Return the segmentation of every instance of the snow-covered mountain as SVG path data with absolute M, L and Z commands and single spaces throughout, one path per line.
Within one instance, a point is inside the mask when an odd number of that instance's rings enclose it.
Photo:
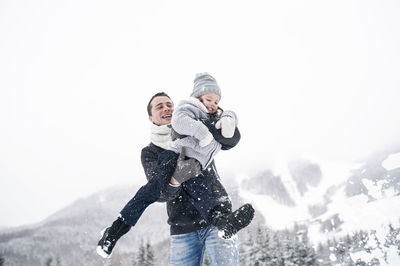
M 96 254 L 95 249 L 102 229 L 110 225 L 126 202 L 132 197 L 138 188 L 133 186 L 123 187 L 121 186 L 102 191 L 91 196 L 77 201 L 37 224 L 0 231 L 0 253 L 5 259 L 6 265 L 44 265 L 47 260 L 60 261 L 60 265 L 103 265 L 103 260 Z M 147 209 L 135 227 L 125 237 L 120 240 L 114 253 L 113 260 L 121 261 L 122 265 L 130 265 L 129 261 L 132 259 L 133 253 L 137 251 L 142 241 L 151 243 L 155 249 L 159 245 L 165 245 L 165 241 L 169 235 L 169 228 L 166 222 L 167 218 L 165 205 L 159 203 L 155 203 Z M 168 251 L 160 247 L 155 257 L 168 257 Z
M 136 193 L 138 186 L 118 186 L 97 193 L 86 198 L 80 199 L 37 224 L 14 228 L 8 228 L 0 231 L 0 256 L 4 257 L 6 265 L 27 265 L 31 266 L 48 264 L 49 259 L 54 263 L 50 265 L 75 266 L 103 265 L 105 263 L 112 265 L 133 265 L 132 261 L 142 244 L 149 242 L 153 248 L 157 265 L 168 265 L 169 259 L 169 227 L 167 223 L 166 204 L 156 203 L 148 207 L 136 225 L 118 243 L 109 262 L 102 259 L 98 256 L 95 250 L 102 229 L 110 225 L 126 202 Z M 243 204 L 238 197 L 238 190 L 227 186 L 235 209 Z M 252 224 L 264 224 L 263 216 L 257 216 Z
M 380 243 L 384 243 L 389 232 L 389 226 L 400 227 L 400 153 L 381 152 L 373 155 L 364 162 L 350 167 L 336 166 L 320 164 L 303 160 L 295 162 L 287 163 L 287 168 L 280 172 L 269 170 L 243 180 L 240 188 L 239 195 L 248 201 L 252 202 L 265 218 L 267 226 L 275 230 L 280 230 L 293 227 L 298 224 L 305 225 L 308 229 L 308 235 L 315 246 L 321 243 L 325 243 L 329 240 L 338 239 L 355 233 L 360 230 L 372 232 L 376 242 L 369 244 L 376 247 Z M 382 260 L 380 265 L 400 265 L 400 245 L 398 251 L 381 248 L 375 255 Z M 327 176 L 336 174 L 341 168 L 341 174 L 347 176 L 344 180 L 342 175 L 337 178 L 338 182 L 323 182 Z M 371 256 L 371 249 L 369 253 L 362 254 Z M 359 251 L 354 257 L 361 256 Z M 387 261 L 388 256 L 393 261 Z M 334 173 L 328 171 L 334 169 Z
M 318 245 L 357 233 L 361 230 L 369 234 L 368 241 L 363 244 L 364 249 L 354 249 L 350 255 L 354 262 L 361 258 L 368 262 L 377 257 L 382 265 L 400 265 L 400 238 L 388 241 L 387 236 L 391 231 L 390 227 L 400 228 L 400 153 L 388 152 L 376 154 L 363 162 L 355 165 L 341 165 L 330 162 L 299 160 L 294 160 L 281 165 L 279 169 L 266 169 L 255 175 L 239 179 L 224 176 L 223 182 L 236 208 L 246 202 L 252 202 L 256 209 L 256 216 L 250 227 L 239 234 L 240 239 L 246 239 L 246 235 L 262 226 L 274 231 L 297 228 L 307 228 L 308 235 L 316 250 Z M 127 186 L 111 188 L 77 201 L 37 224 L 15 228 L 0 229 L 0 254 L 5 260 L 5 265 L 46 265 L 50 258 L 54 265 L 103 265 L 104 261 L 94 252 L 101 230 L 115 219 L 119 211 L 127 201 L 137 191 L 138 187 Z M 148 208 L 136 226 L 123 238 L 119 241 L 110 264 L 115 265 L 132 265 L 132 259 L 143 241 L 151 244 L 154 249 L 157 265 L 168 265 L 169 241 L 169 228 L 166 222 L 167 218 L 165 204 L 156 203 Z M 331 260 L 327 265 L 340 265 L 333 254 L 323 254 Z M 396 250 L 393 245 L 399 246 Z

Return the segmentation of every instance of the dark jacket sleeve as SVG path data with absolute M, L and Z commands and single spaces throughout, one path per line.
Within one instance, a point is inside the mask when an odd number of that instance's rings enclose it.
M 159 153 L 154 150 L 150 150 L 149 146 L 142 149 L 141 156 L 141 160 L 147 180 L 151 180 L 153 178 L 166 178 L 170 180 L 175 169 L 178 155 L 171 151 L 166 151 Z M 164 190 L 161 191 L 159 202 L 163 202 L 171 200 L 175 198 L 179 193 L 181 189 L 181 186 L 177 187 L 166 185 Z
M 235 132 L 232 138 L 226 138 L 222 136 L 221 129 L 217 129 L 216 130 L 214 121 L 210 120 L 206 120 L 208 121 L 204 121 L 205 124 L 208 128 L 211 134 L 213 135 L 214 139 L 222 145 L 221 149 L 224 150 L 228 150 L 236 146 L 239 142 L 241 137 L 239 129 L 236 126 L 235 131 Z
M 216 129 L 214 130 L 218 133 L 213 134 L 213 135 L 217 142 L 218 142 L 222 145 L 221 149 L 224 150 L 228 150 L 236 146 L 239 142 L 241 137 L 239 129 L 236 126 L 234 136 L 231 138 L 227 138 L 223 137 L 221 133 L 221 129 Z

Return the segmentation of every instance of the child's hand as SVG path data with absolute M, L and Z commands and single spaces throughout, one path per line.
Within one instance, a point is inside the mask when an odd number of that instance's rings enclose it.
M 204 147 L 210 144 L 212 141 L 214 139 L 212 134 L 208 131 L 206 137 L 201 140 L 199 140 L 199 145 L 200 147 Z
M 236 125 L 235 119 L 229 116 L 223 116 L 215 125 L 215 126 L 217 129 L 221 129 L 222 136 L 226 138 L 231 138 L 234 136 Z

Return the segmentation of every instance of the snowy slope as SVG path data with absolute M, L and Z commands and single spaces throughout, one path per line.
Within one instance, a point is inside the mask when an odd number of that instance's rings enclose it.
M 283 183 L 291 198 L 294 199 L 295 206 L 282 205 L 279 200 L 277 200 L 266 193 L 252 193 L 255 191 L 246 188 L 250 186 L 243 185 L 239 188 L 241 197 L 255 205 L 259 213 L 265 217 L 266 221 L 266 225 L 275 230 L 279 230 L 287 228 L 293 227 L 294 223 L 311 220 L 312 216 L 309 211 L 309 207 L 320 204 L 323 205 L 325 201 L 326 191 L 334 185 L 331 180 L 337 180 L 337 177 L 341 177 L 340 181 L 346 180 L 343 176 L 349 175 L 350 171 L 356 164 L 341 164 L 329 162 L 325 162 L 319 165 L 323 173 L 323 177 L 319 185 L 315 187 L 309 186 L 307 191 L 302 195 L 296 190 L 296 186 L 292 180 L 288 169 L 284 167 L 283 162 L 280 162 L 278 170 L 275 170 L 275 174 L 281 178 Z M 253 182 L 254 180 L 247 176 L 248 180 L 245 183 Z M 256 186 L 261 184 L 255 180 Z M 245 179 L 243 176 L 241 179 Z
M 329 239 L 338 238 L 362 229 L 369 232 L 371 237 L 368 244 L 371 248 L 366 251 L 359 250 L 350 254 L 354 262 L 359 258 L 367 261 L 379 257 L 381 265 L 400 265 L 398 251 L 391 246 L 386 247 L 382 245 L 389 230 L 389 224 L 400 228 L 400 153 L 393 153 L 379 156 L 365 163 L 351 164 L 336 164 L 332 162 L 303 161 L 297 164 L 298 167 L 286 168 L 283 163 L 273 171 L 266 170 L 257 176 L 240 176 L 242 183 L 233 186 L 225 185 L 236 207 L 246 202 L 252 202 L 256 209 L 256 216 L 250 227 L 264 224 L 275 230 L 294 227 L 295 222 L 308 227 L 308 236 L 315 245 L 325 242 Z M 47 259 L 60 257 L 63 265 L 102 265 L 102 260 L 94 253 L 94 247 L 98 240 L 98 232 L 113 220 L 121 208 L 137 189 L 137 187 L 117 187 L 97 193 L 84 199 L 79 200 L 56 213 L 41 223 L 21 228 L 8 228 L 0 232 L 0 253 L 5 255 L 8 265 L 44 265 Z M 140 239 L 149 240 L 155 247 L 157 258 L 167 264 L 168 250 L 168 237 L 169 233 L 165 208 L 164 204 L 154 204 L 146 212 L 135 228 L 118 244 L 112 265 L 129 265 L 129 260 L 140 244 Z M 335 257 L 331 253 L 331 261 L 335 262 Z M 230 185 L 235 184 L 226 179 Z M 303 176 L 307 181 L 302 181 Z
M 390 154 L 386 160 L 382 162 L 382 166 L 387 170 L 392 170 L 398 168 L 400 168 L 400 153 L 396 153 L 394 154 Z
M 370 202 L 365 195 L 355 196 L 348 199 L 342 189 L 337 194 L 333 199 L 332 203 L 328 205 L 328 212 L 314 220 L 312 220 L 309 229 L 311 239 L 315 242 L 327 240 L 329 238 L 344 236 L 360 230 L 377 230 L 378 232 L 385 229 L 388 224 L 399 225 L 400 209 L 400 196 L 391 196 Z M 335 221 L 330 217 L 334 217 L 338 213 L 338 218 L 341 224 L 334 227 L 336 229 L 332 231 L 325 230 L 321 233 L 321 225 L 318 221 Z
M 49 258 L 61 260 L 61 265 L 103 265 L 103 260 L 94 252 L 102 229 L 109 225 L 118 215 L 120 210 L 136 191 L 139 187 L 133 186 L 118 186 L 97 193 L 86 198 L 80 199 L 49 217 L 40 223 L 19 228 L 10 228 L 0 232 L 0 254 L 4 255 L 7 265 L 44 265 Z M 168 248 L 159 248 L 159 245 L 166 246 L 165 242 L 169 235 L 169 228 L 166 222 L 167 218 L 165 204 L 155 203 L 147 209 L 135 227 L 119 241 L 114 252 L 114 259 L 120 261 L 124 265 L 128 265 L 133 253 L 137 251 L 143 239 L 144 243 L 148 241 L 159 251 L 154 255 L 167 265 L 167 261 L 163 258 L 168 257 Z
M 369 244 L 371 248 L 370 252 L 362 251 L 351 254 L 354 261 L 361 257 L 364 261 L 369 261 L 373 258 L 379 257 L 381 265 L 400 265 L 398 252 L 392 247 L 384 247 L 380 245 L 385 242 L 389 229 L 389 223 L 396 228 L 400 227 L 400 153 L 393 153 L 374 157 L 364 163 L 340 165 L 329 163 L 320 163 L 323 176 L 322 180 L 317 187 L 310 187 L 302 196 L 297 192 L 293 192 L 294 187 L 287 170 L 282 168 L 280 173 L 275 171 L 275 175 L 280 176 L 284 184 L 290 187 L 285 189 L 290 192 L 290 196 L 295 199 L 295 206 L 288 206 L 283 204 L 270 195 L 266 194 L 254 193 L 245 186 L 240 187 L 240 196 L 254 204 L 259 214 L 264 216 L 266 225 L 274 230 L 292 229 L 295 223 L 308 226 L 308 235 L 316 247 L 319 243 L 325 243 L 329 239 L 338 239 L 347 235 L 351 235 L 361 229 L 371 233 Z M 310 211 L 311 206 L 320 206 L 321 214 L 314 217 Z M 245 184 L 251 183 L 251 177 Z M 338 180 L 337 184 L 331 180 Z

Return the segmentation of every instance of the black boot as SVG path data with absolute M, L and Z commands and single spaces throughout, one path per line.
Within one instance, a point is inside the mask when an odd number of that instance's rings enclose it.
M 125 223 L 121 217 L 117 217 L 119 218 L 113 222 L 111 226 L 112 227 L 105 228 L 102 232 L 102 237 L 98 243 L 97 249 L 96 250 L 99 255 L 104 258 L 109 258 L 111 255 L 113 249 L 118 239 L 125 234 L 130 230 L 131 226 Z
M 217 227 L 221 232 L 221 237 L 225 239 L 229 239 L 234 235 L 240 230 L 249 225 L 252 220 L 254 216 L 254 209 L 251 204 L 245 204 L 235 211 L 229 213 L 223 212 L 219 206 L 213 209 L 209 215 L 209 222 L 213 225 Z

